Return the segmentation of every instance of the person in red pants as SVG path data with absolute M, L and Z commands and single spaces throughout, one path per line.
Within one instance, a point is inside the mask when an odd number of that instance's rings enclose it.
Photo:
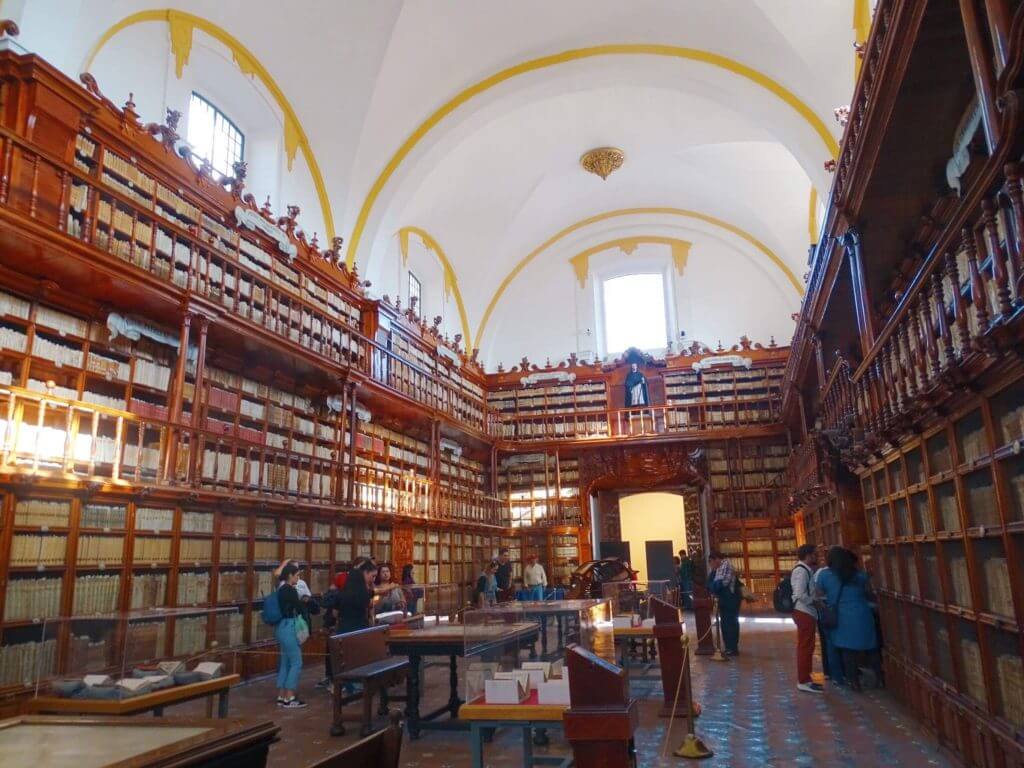
M 821 693 L 824 689 L 821 685 L 812 681 L 811 673 L 818 618 L 813 578 L 817 560 L 817 548 L 812 544 L 803 544 L 797 551 L 798 562 L 791 573 L 790 580 L 793 596 L 793 618 L 797 628 L 797 660 L 798 690 L 811 693 Z

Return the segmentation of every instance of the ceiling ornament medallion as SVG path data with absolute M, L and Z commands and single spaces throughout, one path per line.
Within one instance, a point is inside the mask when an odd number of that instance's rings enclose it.
M 585 170 L 599 176 L 604 180 L 613 172 L 622 166 L 625 156 L 623 150 L 612 147 L 601 147 L 590 150 L 581 156 L 580 163 Z

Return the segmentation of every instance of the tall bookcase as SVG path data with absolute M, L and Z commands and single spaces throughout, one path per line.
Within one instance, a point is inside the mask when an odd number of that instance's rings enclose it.
M 922 684 L 939 695 L 947 711 L 964 708 L 1010 738 L 1024 732 L 1024 635 L 1024 594 L 1018 585 L 1024 584 L 1024 477 L 1024 379 L 1017 379 L 999 389 L 971 398 L 946 419 L 859 473 L 867 518 L 872 574 L 881 594 L 881 609 L 887 661 L 902 687 Z M 937 729 L 963 754 L 981 754 L 969 735 L 938 720 Z

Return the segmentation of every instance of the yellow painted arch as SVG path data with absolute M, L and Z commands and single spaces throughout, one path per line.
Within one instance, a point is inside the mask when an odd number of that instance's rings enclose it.
M 602 221 L 619 217 L 648 214 L 677 216 L 704 222 L 725 230 L 746 241 L 760 251 L 777 267 L 781 270 L 800 296 L 804 294 L 803 286 L 789 267 L 765 244 L 744 230 L 719 218 L 695 211 L 670 207 L 642 207 L 613 210 L 584 219 L 563 229 L 542 243 L 521 259 L 502 281 L 488 304 L 477 330 L 473 346 L 479 348 L 488 322 L 501 297 L 510 284 L 532 260 L 553 245 L 567 236 L 583 228 Z
M 464 344 L 468 346 L 471 340 L 471 335 L 468 317 L 453 266 L 442 248 L 432 236 L 420 227 L 407 226 L 401 228 L 398 232 L 401 253 L 404 261 L 408 259 L 408 238 L 411 233 L 417 235 L 428 249 L 435 254 L 442 266 L 444 273 L 444 289 L 446 294 L 450 292 L 454 296 L 459 314 L 463 332 Z
M 468 87 L 440 107 L 421 123 L 397 150 L 374 182 L 363 204 L 353 230 L 347 255 L 347 263 L 350 268 L 355 262 L 361 240 L 371 212 L 385 185 L 401 164 L 421 140 L 448 115 L 477 96 L 502 83 L 520 75 L 578 60 L 611 55 L 652 55 L 696 61 L 731 72 L 758 85 L 776 96 L 796 111 L 821 138 L 832 158 L 838 157 L 839 145 L 825 124 L 809 106 L 783 85 L 758 70 L 722 55 L 697 49 L 667 45 L 634 43 L 630 44 L 611 44 L 571 50 L 527 61 L 500 71 Z
M 612 248 L 617 248 L 625 254 L 630 256 L 641 244 L 657 244 L 670 246 L 672 257 L 677 272 L 681 277 L 684 273 L 692 243 L 679 238 L 659 236 L 632 236 L 612 239 L 586 249 L 568 260 L 572 265 L 581 289 L 585 288 L 587 279 L 589 275 L 589 260 L 591 256 Z
M 102 48 L 118 33 L 137 24 L 149 22 L 164 22 L 168 24 L 171 40 L 171 48 L 176 60 L 176 70 L 179 77 L 188 61 L 192 43 L 192 31 L 198 29 L 220 42 L 231 51 L 235 62 L 243 74 L 256 76 L 271 94 L 284 115 L 284 142 L 290 171 L 297 148 L 301 149 L 312 178 L 323 216 L 328 242 L 335 236 L 334 220 L 324 180 L 306 134 L 297 115 L 275 80 L 250 50 L 224 29 L 204 18 L 172 9 L 154 9 L 129 15 L 106 30 L 92 47 L 86 58 L 83 71 L 88 71 Z

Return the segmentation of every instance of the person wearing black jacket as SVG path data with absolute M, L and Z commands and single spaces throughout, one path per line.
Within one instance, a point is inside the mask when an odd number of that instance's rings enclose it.
M 298 568 L 292 564 L 286 564 L 280 571 L 277 595 L 282 618 L 275 627 L 275 634 L 279 647 L 279 667 L 277 677 L 278 696 L 277 701 L 278 706 L 291 709 L 303 708 L 307 704 L 296 697 L 296 690 L 302 670 L 302 658 L 301 647 L 296 636 L 295 619 L 303 615 L 304 608 L 295 585 L 298 581 Z
M 367 628 L 370 624 L 370 610 L 374 592 L 374 580 L 377 574 L 377 565 L 371 560 L 364 560 L 350 569 L 344 588 L 340 590 L 337 599 L 338 621 L 338 633 L 345 633 Z

